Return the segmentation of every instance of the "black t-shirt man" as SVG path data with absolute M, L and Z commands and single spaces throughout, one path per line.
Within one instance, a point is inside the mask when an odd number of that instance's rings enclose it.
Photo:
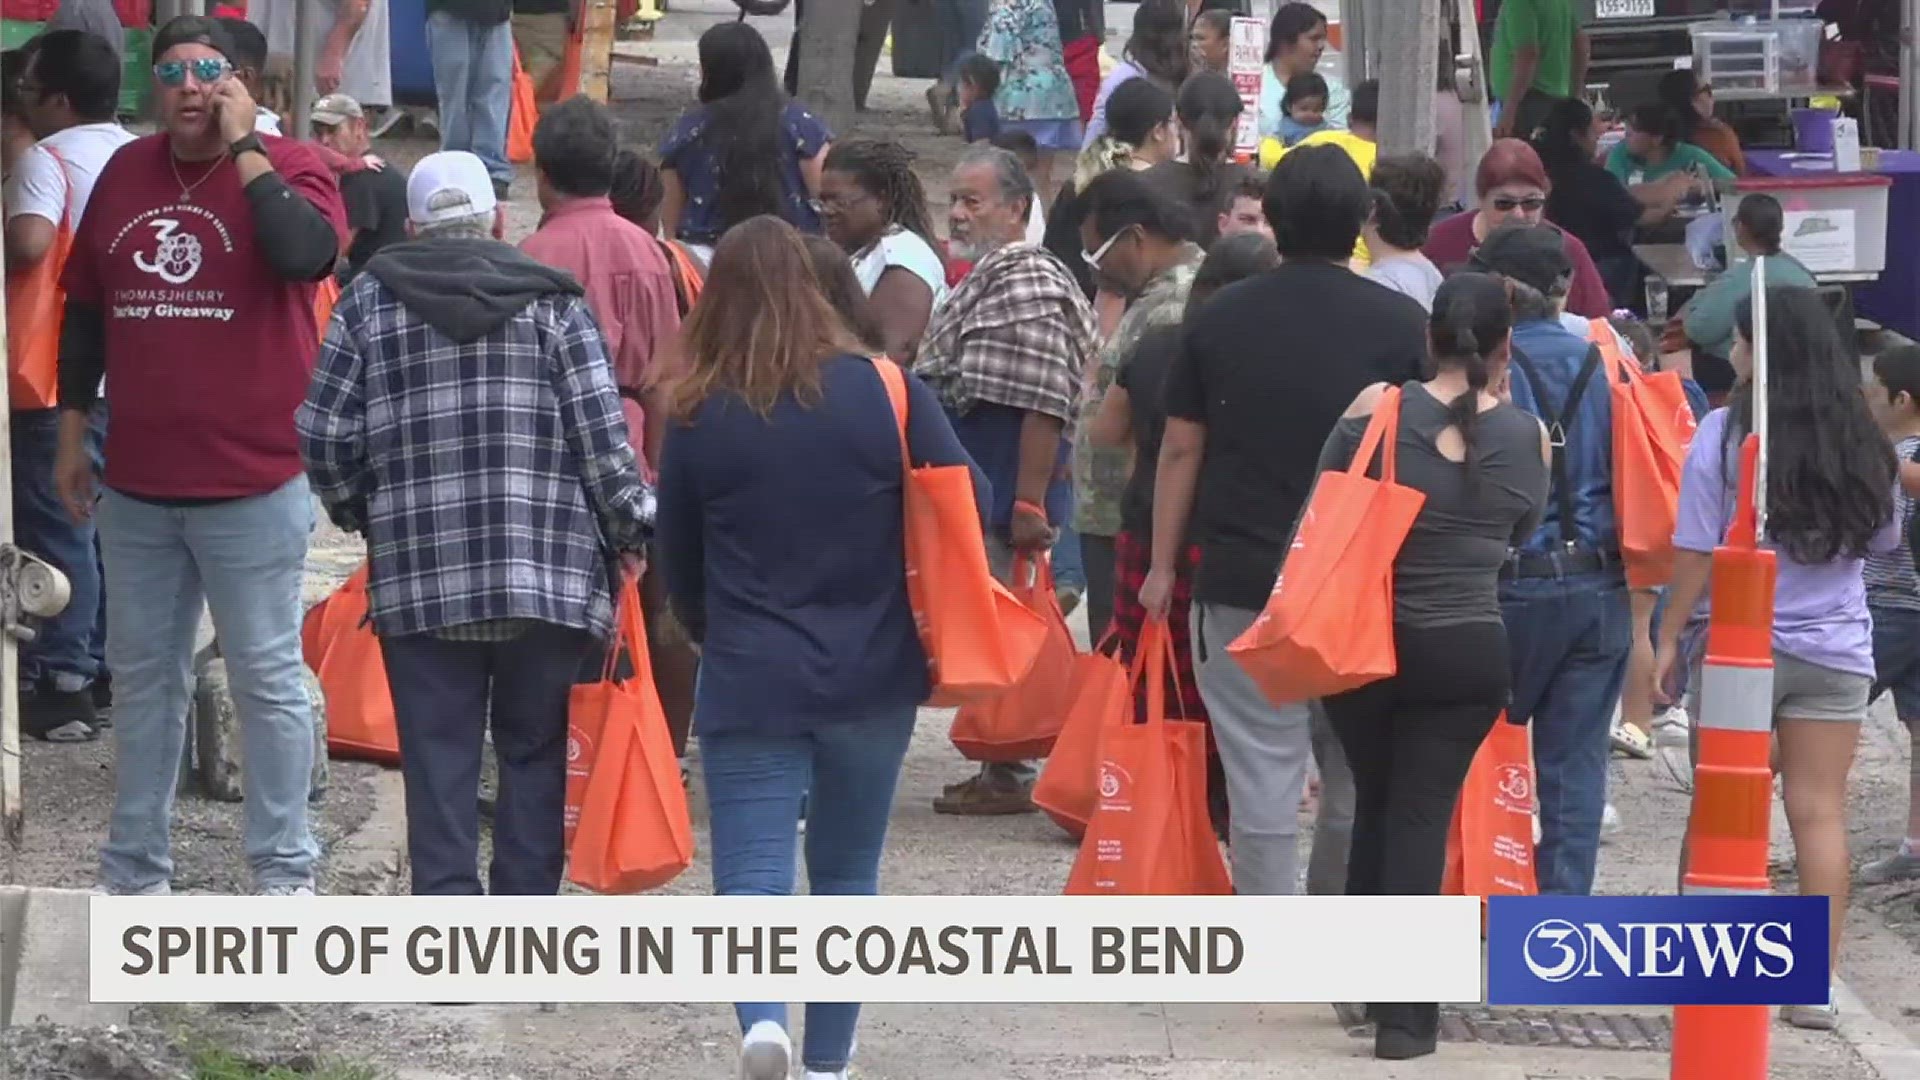
M 1122 529 L 1145 542 L 1152 538 L 1153 501 L 1160 447 L 1165 429 L 1165 386 L 1168 373 L 1183 345 L 1184 329 L 1178 324 L 1148 329 L 1117 370 L 1114 383 L 1127 391 L 1136 463 L 1123 494 L 1121 509 Z
M 389 165 L 381 168 L 366 168 L 340 176 L 339 184 L 352 239 L 348 248 L 345 265 L 338 271 L 340 284 L 344 286 L 358 274 L 368 260 L 383 247 L 406 239 L 408 211 L 405 174 Z
M 1187 320 L 1185 342 L 1166 379 L 1166 415 L 1204 425 L 1205 439 L 1190 533 L 1202 550 L 1193 599 L 1251 611 L 1261 610 L 1268 600 L 1297 518 L 1311 493 L 1324 441 L 1360 391 L 1377 381 L 1397 385 L 1420 377 L 1426 356 L 1425 314 L 1417 302 L 1336 264 L 1297 260 L 1224 289 Z

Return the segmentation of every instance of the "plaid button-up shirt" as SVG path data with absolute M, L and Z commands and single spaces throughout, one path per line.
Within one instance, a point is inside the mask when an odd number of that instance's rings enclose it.
M 418 634 L 509 620 L 533 620 L 605 634 L 611 626 L 610 553 L 640 550 L 651 531 L 655 497 L 637 470 L 598 326 L 581 296 L 559 292 L 543 295 L 487 335 L 459 344 L 423 321 L 373 274 L 361 274 L 335 308 L 297 424 L 312 484 L 338 526 L 365 534 L 370 553 L 369 598 L 374 628 L 383 636 Z

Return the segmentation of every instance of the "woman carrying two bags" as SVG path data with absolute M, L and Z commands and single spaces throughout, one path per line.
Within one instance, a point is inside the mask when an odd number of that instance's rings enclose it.
M 902 441 L 887 391 L 874 362 L 822 293 L 800 234 L 778 218 L 762 215 L 731 228 L 716 248 L 707 285 L 684 328 L 688 373 L 674 390 L 661 467 L 658 537 L 671 604 L 703 651 L 693 717 L 710 807 L 715 893 L 783 896 L 793 891 L 798 822 L 805 806 L 807 875 L 813 894 L 874 895 L 893 797 L 919 705 L 930 696 L 929 668 L 907 592 Z M 742 1003 L 735 1007 L 744 1036 L 740 1075 L 747 1080 L 788 1078 L 792 1052 L 784 1003 Z M 860 1007 L 857 1003 L 809 1003 L 801 1059 L 809 1080 L 844 1078 Z M 915 464 L 971 466 L 935 397 L 913 375 L 902 373 L 907 391 L 907 448 Z M 986 481 L 973 469 L 975 500 L 985 500 Z
M 1437 371 L 1432 379 L 1393 390 L 1378 384 L 1363 392 L 1331 434 L 1320 458 L 1322 471 L 1348 468 L 1377 407 L 1398 407 L 1396 480 L 1425 496 L 1393 567 L 1395 675 L 1325 699 L 1325 706 L 1352 768 L 1358 801 L 1346 883 L 1348 895 L 1430 895 L 1439 892 L 1453 808 L 1475 754 L 1508 701 L 1510 680 L 1507 641 L 1497 599 L 1497 576 L 1509 548 L 1533 533 L 1548 494 L 1547 436 L 1537 420 L 1503 400 L 1512 319 L 1506 289 L 1495 276 L 1458 274 L 1439 287 L 1429 324 L 1429 341 Z M 1368 1005 L 1367 1016 L 1376 1026 L 1375 1056 L 1406 1060 L 1436 1049 L 1438 1007 L 1430 1002 Z

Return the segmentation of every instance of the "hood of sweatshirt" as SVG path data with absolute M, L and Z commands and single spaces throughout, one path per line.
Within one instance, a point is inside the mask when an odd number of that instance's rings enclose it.
M 491 333 L 541 297 L 556 294 L 582 296 L 583 288 L 569 273 L 539 263 L 505 242 L 479 238 L 430 238 L 389 245 L 368 261 L 363 271 L 376 277 L 415 315 L 457 343 L 467 344 Z

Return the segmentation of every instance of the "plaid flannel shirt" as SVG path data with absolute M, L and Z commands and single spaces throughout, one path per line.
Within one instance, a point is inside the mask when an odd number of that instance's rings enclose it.
M 980 260 L 933 314 L 913 369 L 955 414 L 963 415 L 977 404 L 995 404 L 1059 418 L 1072 438 L 1082 371 L 1097 353 L 1097 322 L 1074 277 L 1056 257 L 1039 246 L 1021 243 L 996 249 Z
M 366 535 L 370 555 L 369 600 L 374 628 L 385 637 L 525 619 L 588 630 L 603 638 L 611 627 L 610 554 L 641 549 L 651 532 L 655 499 L 639 474 L 597 324 L 583 298 L 557 293 L 543 296 L 481 339 L 460 345 L 419 319 L 373 274 L 362 274 L 350 285 L 334 311 L 306 400 L 295 419 L 313 486 L 336 525 Z

